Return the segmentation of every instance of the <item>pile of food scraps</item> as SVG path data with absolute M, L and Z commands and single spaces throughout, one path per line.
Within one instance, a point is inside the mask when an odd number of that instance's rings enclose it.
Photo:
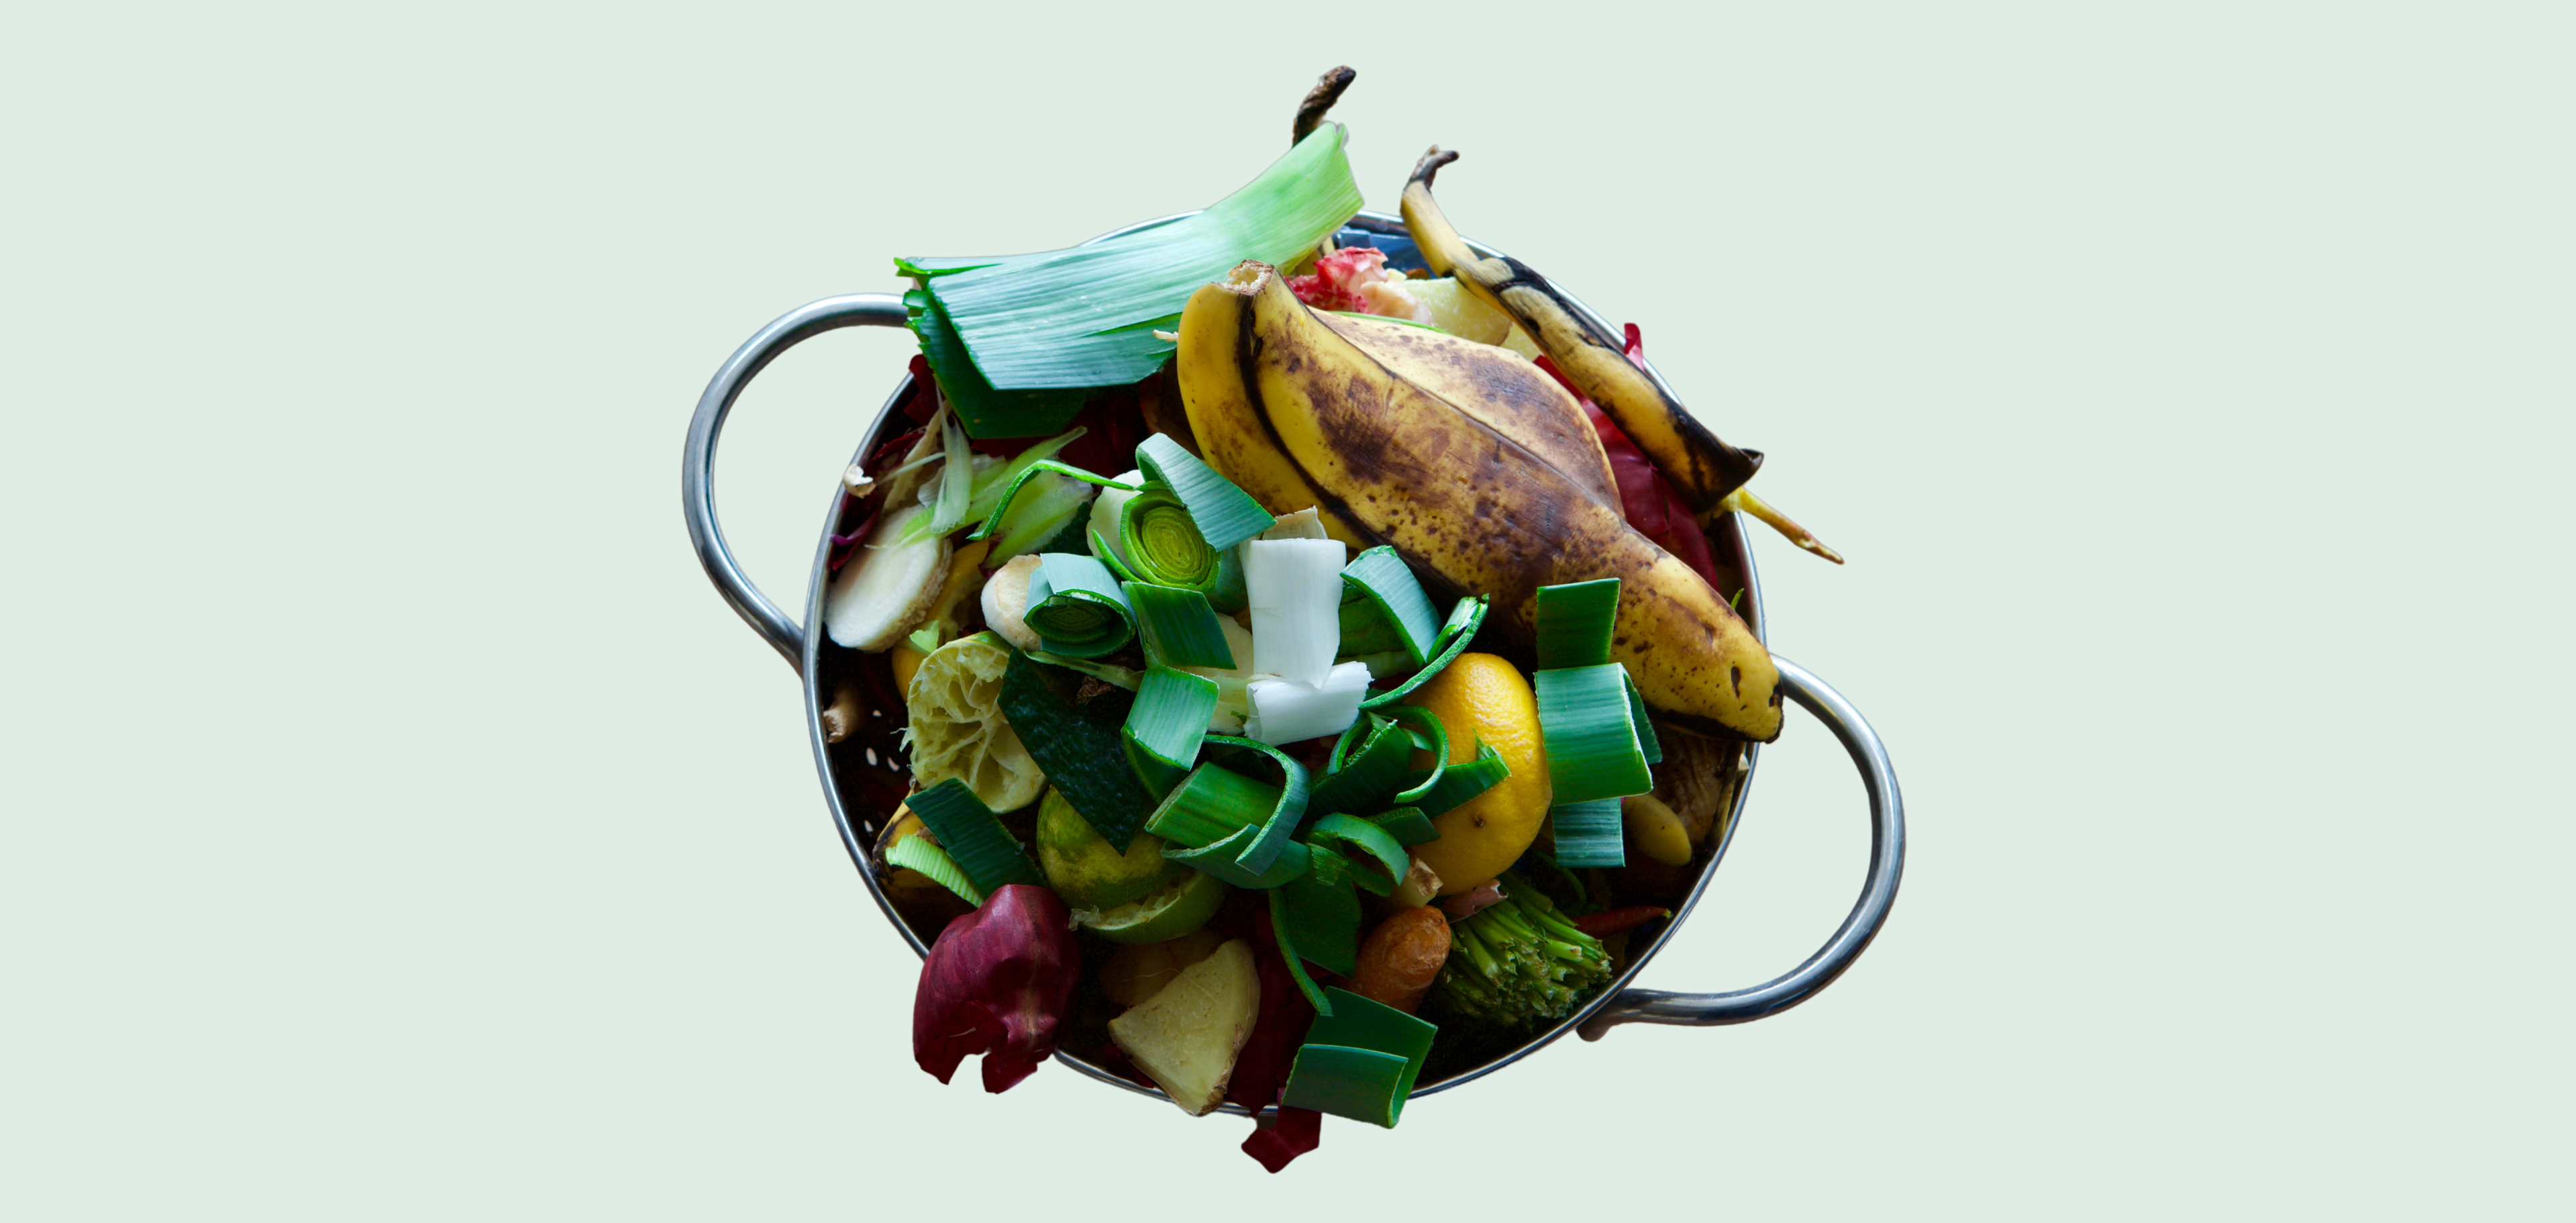
M 977 1053 L 988 1090 L 1004 1091 L 1061 1048 L 1153 1087 L 1195 1116 L 1231 1103 L 1262 1119 L 1244 1149 L 1274 1171 L 1317 1143 L 1324 1113 L 1393 1127 L 1413 1090 L 1507 1051 L 1571 1016 L 1622 971 L 1629 934 L 1669 918 L 1717 843 L 1743 744 L 1779 733 L 1778 672 L 1735 608 L 1743 583 L 1707 542 L 1718 516 L 1742 509 L 1831 554 L 1744 489 L 1760 455 L 1723 444 L 1644 373 L 1636 329 L 1605 335 L 1525 264 L 1479 256 L 1447 225 L 1429 191 L 1450 155 L 1433 150 L 1406 183 L 1403 235 L 1346 227 L 1359 207 L 1337 125 L 1320 119 L 1352 75 L 1336 69 L 1300 107 L 1290 154 L 1204 213 L 1090 245 L 1005 259 L 898 259 L 920 347 L 904 431 L 852 468 L 825 601 L 833 740 L 899 709 L 901 757 L 848 766 L 860 794 L 883 802 L 872 863 L 886 898 L 916 930 L 935 931 L 915 998 L 915 1058 L 943 1082 Z

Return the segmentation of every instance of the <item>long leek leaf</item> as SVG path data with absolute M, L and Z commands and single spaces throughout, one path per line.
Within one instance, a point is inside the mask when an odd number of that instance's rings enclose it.
M 910 260 L 911 265 L 986 379 L 996 388 L 1089 388 L 1127 384 L 1153 373 L 1175 349 L 1152 332 L 1172 325 L 1189 294 L 1247 259 L 1288 264 L 1360 209 L 1364 201 L 1344 155 L 1341 125 L 1325 123 L 1242 189 L 1191 217 L 1092 245 L 996 260 L 972 268 L 954 269 L 962 260 Z

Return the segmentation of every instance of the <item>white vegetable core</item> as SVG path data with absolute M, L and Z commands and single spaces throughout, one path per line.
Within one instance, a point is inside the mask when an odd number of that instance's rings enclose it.
M 1344 587 L 1339 575 L 1348 555 L 1343 543 L 1328 539 L 1252 539 L 1241 545 L 1254 646 L 1253 670 L 1309 685 L 1320 685 L 1332 670 L 1339 643 L 1339 606 Z

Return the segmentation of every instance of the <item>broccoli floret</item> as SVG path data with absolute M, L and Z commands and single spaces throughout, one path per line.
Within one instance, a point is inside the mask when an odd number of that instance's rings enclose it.
M 1526 1027 L 1560 1018 L 1610 979 L 1610 961 L 1603 943 L 1577 929 L 1541 891 L 1508 874 L 1502 879 L 1506 898 L 1452 925 L 1452 947 L 1433 992 L 1454 1015 L 1506 1026 Z

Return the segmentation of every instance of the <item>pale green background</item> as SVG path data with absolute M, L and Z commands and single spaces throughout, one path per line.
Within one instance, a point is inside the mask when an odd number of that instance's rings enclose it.
M 2570 25 L 2564 5 L 1984 4 L 1322 8 L 1140 5 L 1078 17 L 977 6 L 47 6 L 11 18 L 0 91 L 10 567 L 0 870 L 0 1213 L 15 1218 L 944 1218 L 1201 1212 L 1235 1218 L 2003 1217 L 2533 1217 L 2566 1197 L 2569 799 L 2544 771 L 2564 758 L 2571 307 Z M 1441 183 L 1454 219 L 1645 330 L 1651 354 L 1724 435 L 1771 453 L 1760 487 L 1852 557 L 1842 570 L 1760 540 L 1778 648 L 1844 688 L 1886 733 L 1910 799 L 1914 852 L 1891 926 L 1856 970 L 1810 1006 L 1747 1028 L 1623 1030 L 1417 1106 L 1393 1135 L 1335 1122 L 1322 1149 L 1276 1180 L 1234 1151 L 1243 1122 L 1197 1122 L 1050 1068 L 1004 1099 L 933 1083 L 909 1061 L 910 955 L 880 921 L 826 821 L 790 673 L 710 593 L 684 540 L 675 487 L 684 418 L 715 364 L 760 323 L 813 297 L 894 287 L 887 256 L 1046 248 L 1222 196 L 1276 156 L 1299 92 L 1339 61 L 1362 73 L 1339 117 L 1373 206 L 1433 141 L 1466 150 Z M 1867 846 L 1858 787 L 1831 741 L 1795 717 L 1711 898 L 1647 984 L 1739 987 L 1789 967 L 1839 920 Z M 742 401 L 717 487 L 749 568 L 796 604 L 830 485 L 905 357 L 896 336 L 839 334 L 794 353 Z

